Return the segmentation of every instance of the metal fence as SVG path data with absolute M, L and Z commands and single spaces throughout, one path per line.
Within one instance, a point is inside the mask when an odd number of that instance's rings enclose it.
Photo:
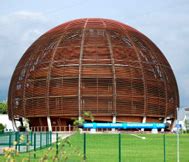
M 15 147 L 15 149 L 19 152 L 25 152 L 33 150 L 35 151 L 35 150 L 43 148 L 48 146 L 52 144 L 52 132 L 11 132 L 7 133 L 1 133 L 0 136 L 0 145 L 1 151 L 0 153 L 3 153 L 2 150 L 5 147 Z
M 70 156 L 68 161 L 72 162 L 76 161 L 76 162 L 80 161 L 73 151 L 73 149 L 79 150 L 82 155 L 82 160 L 89 162 L 142 162 L 189 162 L 189 134 L 179 134 L 179 139 L 176 134 L 157 134 L 145 133 L 123 132 L 114 132 L 111 131 L 107 132 L 101 132 L 91 133 L 87 132 L 81 133 L 76 133 L 70 137 L 70 133 L 65 134 L 48 132 L 29 132 L 23 133 L 19 132 L 11 133 L 6 133 L 0 134 L 0 147 L 14 147 L 19 152 L 25 152 L 29 151 L 34 150 L 34 159 L 39 160 L 40 156 L 37 152 L 38 149 L 44 148 L 50 146 L 54 143 L 52 151 L 52 154 L 59 158 L 62 153 L 66 153 L 61 151 L 69 152 Z M 69 137 L 72 147 L 67 147 L 63 148 L 60 144 L 63 138 Z M 36 157 L 35 151 L 38 155 Z
M 91 162 L 98 162 L 96 161 L 105 162 L 107 161 L 112 162 L 177 162 L 189 162 L 189 135 L 180 134 L 179 139 L 179 150 L 177 150 L 178 146 L 177 145 L 177 138 L 176 134 L 141 134 L 129 133 L 107 134 L 87 134 L 83 133 L 83 144 L 84 160 Z

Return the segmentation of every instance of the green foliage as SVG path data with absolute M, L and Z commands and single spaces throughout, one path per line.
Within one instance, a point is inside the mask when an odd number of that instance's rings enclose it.
M 73 125 L 77 127 L 77 126 L 81 125 L 86 121 L 82 118 L 78 120 L 74 120 Z
M 189 130 L 184 130 L 183 133 L 189 134 Z
M 20 132 L 25 132 L 26 131 L 26 127 L 24 126 L 19 126 L 18 129 Z
M 7 114 L 7 109 L 8 105 L 7 107 L 7 102 L 0 102 L 0 114 Z
M 185 126 L 187 131 L 189 131 L 189 120 L 187 118 L 185 121 Z
M 89 111 L 87 111 L 83 113 L 83 117 L 82 117 L 79 119 L 74 120 L 74 124 L 73 122 L 74 126 L 76 126 L 77 127 L 83 124 L 87 118 L 88 119 L 91 120 L 92 123 L 94 120 L 94 118 L 91 112 Z
M 90 111 L 86 111 L 86 113 L 85 111 L 83 115 L 85 119 L 85 117 L 88 118 L 93 122 L 94 120 L 94 118 L 91 112 Z
M 64 139 L 59 139 L 59 143 L 58 144 L 59 150 L 58 155 L 54 155 L 53 159 L 52 157 L 53 161 L 60 161 L 64 162 L 69 161 L 73 158 L 74 155 L 75 157 L 76 158 L 78 162 L 81 161 L 83 161 L 83 156 L 80 149 L 73 145 L 71 142 L 69 137 L 68 137 Z M 51 150 L 53 151 L 53 147 Z
M 5 127 L 1 122 L 0 125 L 0 131 L 3 131 Z

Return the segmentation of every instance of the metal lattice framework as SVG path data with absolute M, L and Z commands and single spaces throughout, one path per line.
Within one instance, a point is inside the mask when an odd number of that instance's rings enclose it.
M 31 120 L 32 125 L 47 125 L 44 117 L 49 116 L 55 125 L 62 125 L 67 124 L 62 119 L 70 119 L 74 117 L 82 116 L 84 111 L 90 111 L 94 115 L 96 120 L 107 121 L 112 121 L 112 116 L 116 116 L 118 121 L 141 121 L 144 116 L 150 121 L 157 121 L 165 118 L 169 116 L 174 119 L 176 114 L 176 109 L 179 105 L 179 100 L 177 84 L 172 70 L 168 62 L 162 53 L 148 38 L 138 31 L 126 25 L 113 20 L 103 19 L 79 19 L 65 23 L 49 31 L 36 40 L 25 53 L 19 62 L 12 77 L 12 80 L 10 85 L 8 102 L 10 119 L 14 119 L 20 117 L 25 117 Z

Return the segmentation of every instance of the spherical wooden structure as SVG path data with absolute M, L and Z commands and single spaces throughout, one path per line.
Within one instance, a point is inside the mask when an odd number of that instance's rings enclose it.
M 131 27 L 113 20 L 103 19 L 85 19 L 80 19 L 68 22 L 54 28 L 43 35 L 36 41 L 31 46 L 25 53 L 19 62 L 13 74 L 9 90 L 8 104 L 9 118 L 13 120 L 21 117 L 28 118 L 32 127 L 39 126 L 48 126 L 47 117 L 49 117 L 52 127 L 66 125 L 70 124 L 72 119 L 83 115 L 84 111 L 90 111 L 94 116 L 96 121 L 111 121 L 114 116 L 118 122 L 128 121 L 133 122 L 141 122 L 145 119 L 146 122 L 161 122 L 166 118 L 174 119 L 176 114 L 176 109 L 179 105 L 179 98 L 177 84 L 172 70 L 168 62 L 160 50 L 156 47 L 154 43 L 141 33 Z

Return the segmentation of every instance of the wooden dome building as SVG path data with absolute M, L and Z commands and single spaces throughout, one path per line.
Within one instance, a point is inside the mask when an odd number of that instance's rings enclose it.
M 15 120 L 25 118 L 29 119 L 31 128 L 40 127 L 45 127 L 53 130 L 57 127 L 65 126 L 72 123 L 73 119 L 82 116 L 84 112 L 89 111 L 93 114 L 95 121 L 104 121 L 110 122 L 114 119 L 118 122 L 162 122 L 167 118 L 174 120 L 176 115 L 176 108 L 179 107 L 179 97 L 177 85 L 173 72 L 168 62 L 162 53 L 151 40 L 135 29 L 122 23 L 113 20 L 96 18 L 79 19 L 65 23 L 54 28 L 43 35 L 31 45 L 20 60 L 13 74 L 9 90 L 8 105 L 9 118 L 15 123 Z

